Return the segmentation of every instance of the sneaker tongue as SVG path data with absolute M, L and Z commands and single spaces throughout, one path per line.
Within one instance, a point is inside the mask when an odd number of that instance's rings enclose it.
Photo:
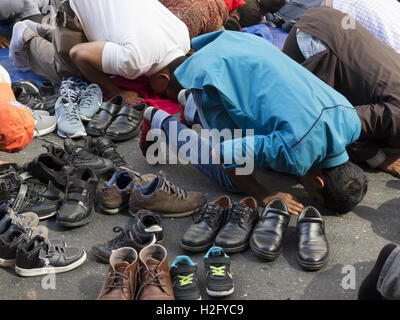
M 114 267 L 115 271 L 122 273 L 126 270 L 125 269 L 129 266 L 129 263 L 125 261 L 118 263 L 116 263 Z
M 149 267 L 157 267 L 160 263 L 161 262 L 153 258 L 148 258 L 146 261 L 146 265 Z

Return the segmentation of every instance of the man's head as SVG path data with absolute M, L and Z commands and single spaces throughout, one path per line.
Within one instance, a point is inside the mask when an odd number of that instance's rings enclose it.
M 258 0 L 246 0 L 246 4 L 237 9 L 238 14 L 240 18 L 239 22 L 242 28 L 244 28 L 259 24 L 260 24 L 262 19 L 262 15 L 260 7 L 259 2 Z
M 281 7 L 287 3 L 287 1 L 285 0 L 260 0 L 260 2 L 259 4 L 262 15 L 266 15 L 268 13 L 274 13 L 278 11 Z
M 183 89 L 182 87 L 176 78 L 174 74 L 175 70 L 182 64 L 185 62 L 188 57 L 186 56 L 181 56 L 174 60 L 166 67 L 161 70 L 157 73 L 149 77 L 149 82 L 153 92 L 159 95 L 165 95 L 172 100 L 177 101 L 177 97 L 180 90 Z
M 349 161 L 341 165 L 333 168 L 323 169 L 311 169 L 305 176 L 300 178 L 300 180 L 310 197 L 311 197 L 327 208 L 340 214 L 346 213 L 352 210 L 364 197 L 367 191 L 368 185 L 368 181 L 366 176 L 362 169 L 353 163 Z

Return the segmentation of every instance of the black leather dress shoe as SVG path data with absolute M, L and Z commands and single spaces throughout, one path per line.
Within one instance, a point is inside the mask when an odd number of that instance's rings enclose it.
M 118 113 L 121 109 L 121 108 L 125 106 L 125 99 L 121 96 L 115 96 L 110 100 L 102 104 L 96 114 L 93 118 L 89 123 L 86 130 L 89 135 L 94 136 L 99 136 L 104 135 L 107 129 L 113 121 Z
M 226 212 L 231 206 L 231 199 L 227 196 L 223 196 L 210 203 L 207 204 L 198 210 L 194 215 L 194 222 L 188 229 L 183 236 L 181 242 L 181 247 L 186 250 L 193 252 L 200 252 L 205 251 L 213 245 L 215 238 L 223 224 Z
M 257 202 L 253 197 L 248 197 L 239 202 L 233 203 L 232 207 L 228 212 L 227 217 L 223 226 L 217 236 L 214 245 L 223 248 L 224 252 L 231 253 L 240 252 L 244 250 L 248 247 L 251 234 L 253 229 L 259 218 L 257 210 Z
M 316 208 L 309 206 L 304 209 L 298 217 L 297 225 L 298 233 L 298 241 L 297 258 L 300 265 L 304 270 L 311 271 L 315 271 L 320 269 L 327 263 L 329 252 L 329 248 L 325 233 L 325 226 L 323 218 Z
M 140 104 L 133 106 L 125 106 L 121 108 L 115 119 L 106 131 L 106 136 L 113 141 L 123 141 L 128 140 L 135 137 L 140 131 L 142 127 L 144 109 L 148 106 L 145 104 Z
M 94 213 L 94 202 L 98 181 L 96 175 L 92 169 L 88 168 L 76 172 L 72 171 L 68 173 L 68 186 L 65 193 L 65 199 L 57 213 L 57 223 L 65 227 L 76 227 L 84 225 L 90 222 Z M 73 181 L 69 179 L 74 175 Z
M 260 258 L 271 261 L 276 259 L 282 251 L 282 243 L 284 234 L 290 221 L 290 214 L 284 201 L 280 199 L 274 199 L 266 206 L 260 220 L 257 224 L 250 239 L 250 247 L 254 255 Z

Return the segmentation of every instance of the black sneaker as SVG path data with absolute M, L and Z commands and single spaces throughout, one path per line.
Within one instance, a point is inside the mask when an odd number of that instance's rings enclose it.
M 50 184 L 46 185 L 33 178 L 29 173 L 23 172 L 16 164 L 5 164 L 0 166 L 0 189 L 2 195 L 0 200 L 0 204 L 4 204 L 8 206 L 16 213 L 35 212 L 41 220 L 55 215 L 58 208 L 61 195 L 60 191 L 55 188 Z
M 57 223 L 65 227 L 76 227 L 84 225 L 90 222 L 94 214 L 94 204 L 96 192 L 98 184 L 98 178 L 92 169 L 88 168 L 83 170 L 77 170 L 73 169 L 67 173 L 67 178 L 68 182 L 66 188 L 64 201 L 57 212 Z M 72 181 L 69 177 L 73 177 Z
M 84 147 L 74 144 L 73 139 L 64 139 L 64 149 L 66 153 L 65 157 L 67 158 L 71 165 L 79 169 L 92 168 L 95 172 L 95 173 L 99 175 L 105 173 L 113 168 L 114 166 L 111 160 L 106 159 L 87 151 Z
M 148 239 L 150 234 L 155 234 L 157 243 L 163 242 L 163 225 L 162 218 L 157 214 L 151 211 L 147 210 L 139 210 L 134 218 L 132 232 L 134 232 L 136 238 L 141 239 Z
M 218 247 L 211 247 L 203 259 L 206 275 L 206 288 L 207 294 L 213 297 L 224 297 L 229 295 L 234 292 L 234 286 L 232 277 L 230 269 L 230 257 L 226 254 L 222 248 Z
M 259 218 L 257 210 L 257 202 L 253 197 L 248 197 L 238 202 L 234 203 L 228 213 L 224 224 L 217 236 L 214 245 L 223 248 L 226 253 L 234 253 L 243 251 L 249 246 L 249 242 L 253 229 Z
M 29 238 L 42 233 L 46 238 L 48 233 L 47 228 L 43 227 L 44 226 L 38 227 L 26 228 L 17 221 L 10 218 L 9 217 L 5 225 L 3 225 L 3 231 L 0 235 L 0 266 L 5 267 L 14 265 L 16 261 L 16 255 L 18 247 L 22 244 L 30 240 Z
M 224 221 L 224 218 L 227 211 L 231 206 L 231 199 L 227 196 L 223 196 L 210 203 L 205 205 L 194 213 L 193 220 L 193 224 L 188 229 L 183 236 L 180 244 L 183 249 L 193 252 L 201 252 L 207 250 L 213 245 L 215 238 L 221 227 Z
M 61 241 L 50 241 L 40 235 L 38 235 L 26 243 L 19 245 L 16 255 L 15 270 L 17 274 L 24 277 L 45 275 L 51 273 L 60 273 L 69 271 L 76 268 L 85 262 L 86 258 L 86 253 L 83 249 L 76 247 L 68 247 Z
M 197 273 L 198 269 L 197 264 L 192 261 L 188 256 L 177 256 L 174 262 L 170 267 L 170 275 L 176 301 L 177 300 L 201 300 L 201 296 L 198 283 L 198 277 Z
M 44 81 L 39 88 L 39 92 L 43 102 L 44 106 L 44 110 L 48 111 L 51 115 L 54 114 L 55 110 L 55 105 L 58 98 L 60 96 L 59 89 L 53 82 L 49 81 Z
M 43 102 L 40 96 L 39 90 L 35 85 L 28 81 L 21 82 L 16 82 L 12 84 L 12 89 L 17 101 L 33 110 L 45 110 Z
M 115 167 L 127 166 L 127 163 L 117 151 L 117 147 L 109 138 L 105 137 L 100 137 L 96 139 L 95 139 L 92 144 L 93 152 L 94 153 L 99 156 L 112 161 Z
M 151 244 L 157 243 L 156 237 L 154 233 L 151 233 L 147 235 L 142 235 L 141 237 L 137 237 L 138 233 L 135 230 L 134 223 L 132 223 L 124 228 L 118 227 L 113 227 L 113 231 L 120 234 L 115 238 L 104 243 L 98 243 L 92 247 L 92 251 L 93 255 L 99 259 L 100 261 L 108 263 L 112 251 L 116 250 L 123 247 L 130 247 L 134 249 L 138 252 L 145 247 Z

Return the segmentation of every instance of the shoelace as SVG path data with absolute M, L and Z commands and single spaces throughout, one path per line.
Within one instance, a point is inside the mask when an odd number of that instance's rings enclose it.
M 113 228 L 113 232 L 118 233 L 120 233 L 117 237 L 109 241 L 110 248 L 115 246 L 118 247 L 122 242 L 130 238 L 128 231 L 122 228 L 122 227 L 117 226 Z
M 223 276 L 221 277 L 225 276 L 225 266 L 218 266 L 220 267 L 213 266 L 211 265 L 210 267 L 212 275 L 215 276 Z
M 214 226 L 217 222 L 218 216 L 219 211 L 217 206 L 213 204 L 208 204 L 194 211 L 193 216 L 192 214 L 192 219 L 194 223 L 197 223 L 201 221 L 207 221 L 210 226 Z
M 124 285 L 123 284 L 123 280 L 124 278 L 128 280 L 129 280 L 129 276 L 126 275 L 122 273 L 115 271 L 115 275 L 113 276 L 111 276 L 111 275 L 107 277 L 107 280 L 111 280 L 111 285 L 109 285 L 105 287 L 106 289 L 119 288 L 123 288 L 128 289 L 128 286 Z
M 160 280 L 161 272 L 157 272 L 157 271 L 156 267 L 154 267 L 145 271 L 143 275 L 144 278 L 148 278 L 148 280 L 142 283 L 137 292 L 136 297 L 139 298 L 143 290 L 149 285 L 153 285 L 157 286 L 168 295 L 167 291 L 164 289 L 165 285 L 161 284 L 159 280 Z M 140 267 L 139 270 L 143 268 L 145 267 Z
M 77 102 L 83 90 L 83 87 L 77 87 L 77 85 L 75 81 L 66 79 L 68 80 L 66 80 L 62 81 L 59 92 L 61 96 L 65 96 L 69 101 L 73 102 Z
M 194 275 L 192 272 L 191 274 L 184 276 L 186 275 L 178 275 L 179 283 L 182 287 L 193 283 Z
M 72 123 L 80 122 L 81 120 L 79 114 L 78 106 L 74 103 L 73 103 L 71 108 L 69 104 L 65 104 L 64 103 L 63 108 L 65 112 L 64 114 L 66 120 Z
M 248 208 L 244 205 L 239 203 L 239 204 L 234 205 L 231 209 L 230 215 L 229 215 L 228 219 L 234 223 L 240 223 L 243 217 L 247 214 L 248 210 L 245 210 Z
M 97 93 L 95 88 L 85 89 L 85 94 L 80 96 L 79 103 L 79 107 L 80 109 L 85 108 L 90 108 L 91 106 L 95 101 L 96 95 Z M 82 90 L 81 93 L 83 92 Z
M 160 190 L 162 190 L 166 192 L 171 195 L 176 195 L 179 200 L 186 200 L 187 196 L 187 192 L 170 182 L 164 177 L 162 179 L 162 183 L 160 187 Z

